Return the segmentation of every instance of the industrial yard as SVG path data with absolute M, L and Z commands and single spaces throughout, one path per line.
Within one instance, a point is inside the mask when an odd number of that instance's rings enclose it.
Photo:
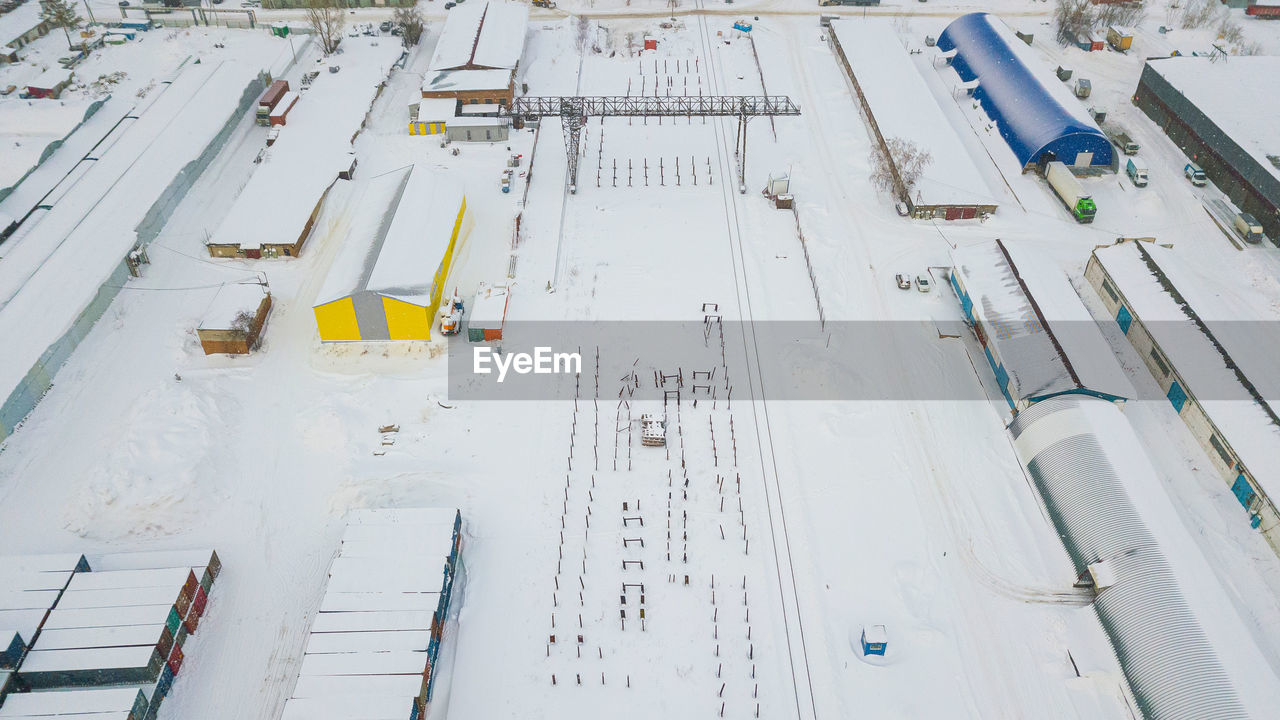
M 413 2 L 330 7 L 331 37 L 300 1 L 157 5 L 89 0 L 68 32 L 29 0 L 0 11 L 0 586 L 0 718 L 100 720 L 588 718 L 1267 718 L 1280 703 L 1280 379 L 1280 135 L 1273 126 L 1280 33 L 1267 2 L 1218 4 L 1147 2 L 1136 15 L 1108 15 L 1084 1 L 1095 26 L 1057 39 L 1054 3 L 579 0 L 417 2 L 421 39 L 405 38 Z

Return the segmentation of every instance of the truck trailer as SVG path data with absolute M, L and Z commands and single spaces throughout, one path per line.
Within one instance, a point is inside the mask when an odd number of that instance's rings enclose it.
M 289 92 L 289 83 L 284 80 L 276 80 L 265 90 L 258 103 L 256 117 L 257 124 L 263 126 L 270 125 L 271 111 L 284 95 Z
M 1079 181 L 1065 164 L 1059 161 L 1052 161 L 1047 164 L 1046 178 L 1050 186 L 1071 213 L 1078 223 L 1092 223 L 1096 214 L 1096 205 L 1090 195 L 1084 193 Z
M 1249 213 L 1242 212 L 1235 215 L 1233 224 L 1236 230 L 1247 242 L 1255 244 L 1260 243 L 1263 237 L 1263 229 L 1259 222 Z

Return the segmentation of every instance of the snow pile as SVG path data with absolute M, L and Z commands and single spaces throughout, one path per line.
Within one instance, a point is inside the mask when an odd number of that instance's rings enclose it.
M 88 473 L 81 493 L 70 499 L 63 513 L 64 527 L 84 537 L 159 537 L 187 530 L 206 510 L 207 505 L 225 500 L 219 490 L 216 431 L 227 420 L 226 400 L 179 385 L 152 389 L 134 401 L 119 418 L 119 422 L 94 439 L 105 458 Z

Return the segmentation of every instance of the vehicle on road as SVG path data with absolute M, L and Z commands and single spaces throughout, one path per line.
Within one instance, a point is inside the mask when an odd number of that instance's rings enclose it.
M 1255 244 L 1260 243 L 1263 238 L 1263 229 L 1259 222 L 1251 214 L 1244 212 L 1236 213 L 1233 223 L 1235 229 L 1241 236 L 1247 242 Z
M 1145 163 L 1141 160 L 1135 157 L 1127 158 L 1126 167 L 1126 173 L 1136 187 L 1144 187 L 1148 185 L 1148 169 Z
M 1078 223 L 1093 223 L 1097 208 L 1091 196 L 1085 193 L 1079 181 L 1065 164 L 1059 161 L 1050 161 L 1047 167 L 1045 176 L 1051 188 L 1071 213 Z
M 1201 167 L 1194 163 L 1187 163 L 1184 167 L 1184 176 L 1195 186 L 1204 186 L 1207 182 L 1207 178 Z

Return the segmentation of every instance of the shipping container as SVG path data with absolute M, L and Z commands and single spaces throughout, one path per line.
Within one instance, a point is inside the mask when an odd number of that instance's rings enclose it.
M 290 89 L 286 80 L 277 80 L 266 89 L 258 102 L 256 120 L 258 125 L 266 126 L 270 124 L 269 120 L 272 110 Z
M 99 714 L 111 713 L 110 717 L 123 717 L 129 720 L 144 720 L 149 706 L 148 700 L 139 689 L 130 687 L 43 692 L 17 693 L 9 696 L 0 712 L 0 718 L 41 718 L 49 716 L 90 716 L 97 718 Z
M 11 670 L 16 669 L 25 649 L 25 643 L 20 633 L 14 630 L 0 630 L 0 670 Z
M 1106 36 L 1108 42 L 1115 50 L 1123 52 L 1128 51 L 1132 46 L 1133 36 L 1132 31 L 1125 27 L 1112 25 L 1108 27 Z
M 34 690 L 63 687 L 77 687 L 154 682 L 158 677 L 166 659 L 154 647 L 144 646 L 112 648 L 29 651 L 18 673 L 18 680 Z
M 270 112 L 269 119 L 270 126 L 281 126 L 286 124 L 287 115 L 297 102 L 300 96 L 295 92 L 289 92 L 284 95 Z

